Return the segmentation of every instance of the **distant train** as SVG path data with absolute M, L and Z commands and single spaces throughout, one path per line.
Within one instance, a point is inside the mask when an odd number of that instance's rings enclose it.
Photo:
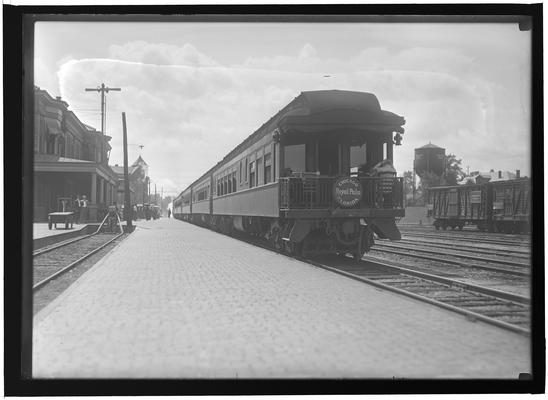
M 435 219 L 433 224 L 438 229 L 456 228 L 461 229 L 467 224 L 477 226 L 480 231 L 515 233 L 530 233 L 530 217 L 531 189 L 529 177 L 510 180 L 490 182 L 480 184 L 444 187 L 435 187 L 427 189 L 427 215 Z
M 369 93 L 333 90 L 303 92 L 175 198 L 173 204 L 174 218 L 192 222 L 228 234 L 238 231 L 265 238 L 276 248 L 297 255 L 309 255 L 323 253 L 351 253 L 358 259 L 374 245 L 373 234 L 396 241 L 401 237 L 394 220 L 404 215 L 402 178 L 397 178 L 392 164 L 394 144 L 400 144 L 405 121 L 403 117 L 381 109 L 376 96 Z

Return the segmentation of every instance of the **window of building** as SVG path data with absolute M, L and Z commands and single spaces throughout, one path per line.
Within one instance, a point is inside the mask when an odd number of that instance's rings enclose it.
M 242 182 L 242 174 L 243 164 L 243 160 L 244 159 L 240 160 L 239 165 L 239 181 L 241 185 Z
M 252 187 L 256 186 L 255 179 L 256 174 L 255 171 L 255 164 L 254 162 L 250 162 L 249 165 L 249 175 L 250 187 Z
M 233 189 L 232 191 L 232 178 L 231 180 L 230 175 L 228 175 L 227 178 L 227 184 L 228 188 L 227 193 L 232 193 Z
M 249 181 L 248 180 L 248 160 L 246 156 L 245 161 L 245 170 L 244 168 L 245 182 Z
M 296 145 L 289 145 L 284 147 L 284 170 L 294 172 L 305 172 L 305 144 L 298 144 Z
M 272 154 L 268 153 L 264 155 L 264 184 L 269 184 L 272 180 L 271 174 L 272 166 L 272 162 L 271 155 Z
M 227 178 L 225 175 L 223 178 L 223 194 L 227 194 L 228 192 L 228 185 Z

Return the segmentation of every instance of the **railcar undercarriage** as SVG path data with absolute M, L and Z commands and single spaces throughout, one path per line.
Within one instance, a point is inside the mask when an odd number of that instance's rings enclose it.
M 178 218 L 206 227 L 227 235 L 233 235 L 238 232 L 264 239 L 275 249 L 291 255 L 307 257 L 323 254 L 351 254 L 358 260 L 366 253 L 370 251 L 375 242 L 374 237 L 375 232 L 379 237 L 394 240 L 400 239 L 400 234 L 392 220 L 392 224 L 386 219 L 346 218 L 324 219 L 302 219 L 235 216 L 224 216 L 199 214 L 182 216 Z

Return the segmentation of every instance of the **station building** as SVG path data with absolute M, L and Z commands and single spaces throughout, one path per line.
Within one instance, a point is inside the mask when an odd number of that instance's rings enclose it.
M 128 166 L 128 172 L 130 196 L 130 203 L 133 205 L 149 203 L 149 193 L 148 188 L 149 184 L 148 165 L 140 155 L 132 165 Z M 125 191 L 124 178 L 124 167 L 117 164 L 110 167 L 117 174 L 117 203 L 120 205 L 124 204 L 124 195 Z
M 108 158 L 111 147 L 109 143 L 110 137 L 81 122 L 69 108 L 68 104 L 59 97 L 54 98 L 46 91 L 35 86 L 34 136 L 34 222 L 47 221 L 48 213 L 62 211 L 61 199 L 65 199 L 65 206 L 71 207 L 77 195 L 81 197 L 85 195 L 89 202 L 88 221 L 93 222 L 99 220 L 107 208 L 116 198 L 117 176 L 108 164 Z
M 488 182 L 504 181 L 508 180 L 512 180 L 521 177 L 520 170 L 516 170 L 515 173 L 508 171 L 495 171 L 492 169 L 488 172 L 472 171 L 468 179 L 465 179 L 462 183 L 464 184 L 469 180 L 476 184 L 480 184 Z

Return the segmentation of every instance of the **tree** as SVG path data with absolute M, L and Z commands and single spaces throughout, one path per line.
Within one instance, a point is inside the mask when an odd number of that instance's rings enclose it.
M 413 172 L 411 171 L 405 171 L 403 174 L 404 187 L 404 191 L 406 198 L 413 193 L 413 185 L 414 181 L 413 176 Z
M 446 161 L 445 184 L 451 186 L 455 185 L 464 179 L 466 175 L 462 168 L 461 164 L 463 159 L 457 159 L 454 154 L 450 154 L 446 156 Z
M 422 191 L 431 187 L 442 186 L 448 185 L 447 184 L 446 180 L 443 175 L 442 176 L 438 176 L 438 175 L 432 172 L 428 171 L 429 172 L 425 172 L 421 178 L 421 181 L 419 187 Z

